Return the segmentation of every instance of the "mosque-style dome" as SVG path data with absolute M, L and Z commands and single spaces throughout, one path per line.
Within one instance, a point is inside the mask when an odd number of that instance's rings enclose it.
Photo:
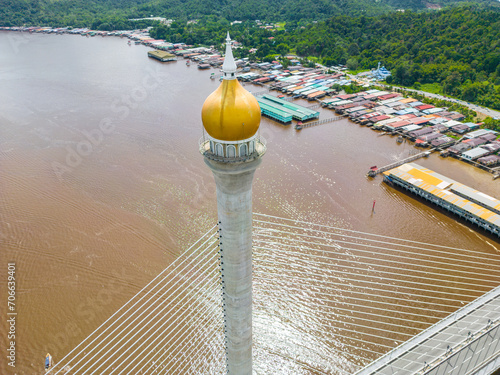
M 258 102 L 252 94 L 242 87 L 235 76 L 236 68 L 231 48 L 229 34 L 228 34 L 226 46 L 226 54 L 222 70 L 223 72 L 223 80 L 220 86 L 211 94 L 207 98 L 202 107 L 202 120 L 204 128 L 212 138 L 223 141 L 241 141 L 250 138 L 255 135 L 260 125 L 261 111 Z
M 259 104 L 253 95 L 243 88 L 237 80 L 223 80 L 222 84 L 207 98 L 202 108 L 202 120 L 204 128 L 210 136 L 216 139 L 224 141 L 235 141 L 247 139 L 253 136 L 257 131 L 259 127 L 261 116 Z

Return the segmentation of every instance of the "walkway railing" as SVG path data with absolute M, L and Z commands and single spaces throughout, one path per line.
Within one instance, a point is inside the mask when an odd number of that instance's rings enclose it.
M 500 357 L 499 353 L 500 335 L 500 321 L 493 325 L 488 324 L 482 331 L 477 334 L 477 337 L 470 335 L 468 339 L 457 348 L 449 348 L 443 356 L 438 358 L 434 366 L 430 365 L 431 370 L 425 369 L 420 374 L 433 375 L 438 375 L 445 372 L 451 375 L 475 374 L 481 371 L 485 374 L 490 374 L 500 367 Z
M 405 356 L 419 359 L 404 371 L 398 373 L 403 374 L 434 374 L 443 373 L 441 367 L 446 367 L 446 374 L 466 375 L 474 368 L 483 364 L 488 357 L 495 353 L 499 354 L 500 329 L 498 330 L 500 322 L 500 308 L 496 308 L 497 314 L 490 314 L 495 311 L 495 306 L 491 307 L 491 311 L 480 309 L 485 308 L 490 309 L 489 305 L 493 303 L 498 307 L 500 302 L 500 286 L 487 293 L 421 332 L 410 340 L 390 351 L 356 374 L 361 375 L 382 374 L 391 373 L 393 366 L 398 367 L 398 361 L 409 363 Z M 470 324 L 465 320 L 470 317 L 479 321 L 474 324 Z M 449 339 L 443 343 L 436 339 L 440 335 Z M 495 324 L 491 323 L 493 316 L 497 317 Z M 464 357 L 456 357 L 460 352 Z M 433 351 L 425 349 L 432 346 Z M 455 372 L 450 371 L 455 367 Z M 475 347 L 471 351 L 471 346 Z
M 335 116 L 335 117 L 324 119 L 312 122 L 296 124 L 295 127 L 296 130 L 301 130 L 301 129 L 315 126 L 324 124 L 343 119 L 345 117 L 341 116 Z
M 435 151 L 435 149 L 431 149 L 431 150 L 420 152 L 416 154 L 410 156 L 404 159 L 390 164 L 380 168 L 370 170 L 367 174 L 367 176 L 371 177 L 375 177 L 377 175 L 386 171 L 400 166 L 407 163 L 414 161 L 423 157 L 428 157 L 431 153 Z

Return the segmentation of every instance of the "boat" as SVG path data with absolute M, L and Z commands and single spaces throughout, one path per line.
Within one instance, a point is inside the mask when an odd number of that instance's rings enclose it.
M 211 66 L 208 64 L 198 64 L 198 69 L 209 69 Z
M 190 66 L 190 60 L 187 60 L 186 62 L 186 66 Z
M 398 136 L 397 141 L 397 143 L 402 143 L 404 139 L 403 136 L 399 135 L 401 136 Z
M 47 352 L 45 359 L 45 369 L 46 371 L 50 369 L 53 365 L 54 364 L 53 361 L 52 356 L 48 353 Z
M 368 177 L 375 177 L 377 174 L 377 170 L 378 170 L 377 166 L 371 166 L 370 169 L 367 174 Z
M 128 43 L 129 47 L 131 45 L 131 41 L 129 39 Z
M 212 72 L 210 76 L 210 79 L 215 79 L 215 76 L 213 72 Z

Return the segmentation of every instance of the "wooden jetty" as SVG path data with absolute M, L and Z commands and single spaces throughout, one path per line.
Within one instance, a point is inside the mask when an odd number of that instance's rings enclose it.
M 316 104 L 314 105 L 308 106 L 305 108 L 311 109 L 315 109 L 321 107 L 321 106 L 320 104 Z
M 268 93 L 270 91 L 268 88 L 267 90 L 257 92 L 253 92 L 251 93 L 255 96 L 261 96 Z
M 376 175 L 391 169 L 396 168 L 402 165 L 424 157 L 428 157 L 431 153 L 435 151 L 435 149 L 430 150 L 418 153 L 407 158 L 380 168 L 378 168 L 372 167 L 368 173 L 367 174 L 368 177 L 375 177 Z
M 342 116 L 337 116 L 330 118 L 316 121 L 304 124 L 305 123 L 300 122 L 295 125 L 295 129 L 298 130 L 300 130 L 304 128 L 315 126 L 331 122 L 345 118 Z

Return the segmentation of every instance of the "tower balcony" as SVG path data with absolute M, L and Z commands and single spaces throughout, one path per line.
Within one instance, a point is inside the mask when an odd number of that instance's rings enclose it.
M 246 140 L 228 142 L 215 139 L 205 134 L 199 141 L 199 149 L 200 153 L 209 159 L 220 162 L 229 163 L 235 163 L 247 161 L 262 157 L 266 151 L 266 140 L 258 134 Z

